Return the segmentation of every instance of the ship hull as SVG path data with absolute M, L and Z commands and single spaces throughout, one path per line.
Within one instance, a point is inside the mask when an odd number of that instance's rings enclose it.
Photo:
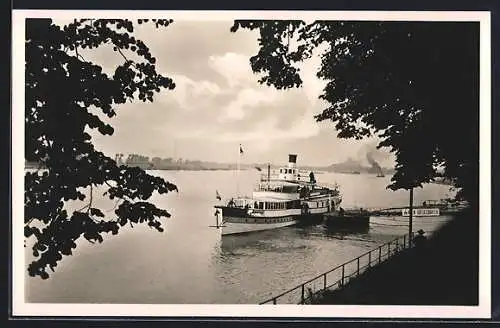
M 274 219 L 269 219 L 267 223 L 254 222 L 250 223 L 235 222 L 241 218 L 224 217 L 224 220 L 222 224 L 222 235 L 230 235 L 247 233 L 251 232 L 260 231 L 285 227 L 294 225 L 298 222 L 295 216 L 287 216 L 283 217 Z
M 221 206 L 217 208 L 221 211 L 220 212 L 222 235 L 236 234 L 273 229 L 290 226 L 296 224 L 301 213 L 301 209 L 271 210 L 250 210 L 242 208 L 228 207 Z
M 251 209 L 242 207 L 222 206 L 216 206 L 218 209 L 218 214 L 222 235 L 238 234 L 284 227 L 295 225 L 301 225 L 313 224 L 322 222 L 323 215 L 329 212 L 339 204 L 340 198 L 325 196 L 317 196 L 301 200 L 301 208 L 297 208 L 277 210 L 269 210 Z

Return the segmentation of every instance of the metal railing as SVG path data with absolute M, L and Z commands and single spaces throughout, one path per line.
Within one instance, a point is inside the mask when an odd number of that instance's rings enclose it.
M 391 257 L 410 247 L 412 238 L 408 238 L 408 234 L 388 242 L 332 269 L 321 274 L 297 286 L 267 300 L 258 304 L 278 304 L 279 299 L 281 304 L 306 304 L 311 301 L 313 297 L 327 290 L 333 290 L 344 287 L 350 280 L 359 276 L 368 269 L 377 265 L 385 261 Z

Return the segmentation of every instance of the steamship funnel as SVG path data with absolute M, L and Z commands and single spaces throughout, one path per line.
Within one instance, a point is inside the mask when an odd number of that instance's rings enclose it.
M 296 166 L 297 155 L 295 154 L 289 154 L 289 158 L 288 165 L 289 168 L 292 168 Z

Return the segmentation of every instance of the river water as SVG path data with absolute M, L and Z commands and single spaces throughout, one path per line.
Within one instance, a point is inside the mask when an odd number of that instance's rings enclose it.
M 260 174 L 256 171 L 241 171 L 238 176 L 233 171 L 150 171 L 178 185 L 179 193 L 153 196 L 152 202 L 168 210 L 173 216 L 164 220 L 165 232 L 160 233 L 145 226 L 125 227 L 118 235 L 106 237 L 102 244 L 92 244 L 84 240 L 79 241 L 73 256 L 65 257 L 48 280 L 26 276 L 25 281 L 26 302 L 70 303 L 138 303 L 189 304 L 254 304 L 282 292 L 407 232 L 408 220 L 401 217 L 372 217 L 369 228 L 362 231 L 330 231 L 320 225 L 307 227 L 289 227 L 237 236 L 221 236 L 220 231 L 212 227 L 215 223 L 214 210 L 216 189 L 223 198 L 233 196 L 239 188 L 240 193 L 249 195 Z M 372 175 L 357 175 L 326 173 L 315 176 L 319 183 L 339 183 L 343 198 L 343 207 L 382 207 L 403 206 L 408 204 L 408 192 L 387 190 L 386 186 L 390 183 L 390 177 L 378 178 Z M 414 203 L 419 204 L 428 199 L 440 199 L 451 195 L 448 186 L 430 184 L 414 191 Z M 430 234 L 451 218 L 444 216 L 439 217 L 414 218 L 414 232 L 421 228 Z M 98 198 L 94 195 L 94 204 L 111 214 L 114 204 L 110 199 Z M 31 260 L 31 252 L 27 246 L 26 263 Z

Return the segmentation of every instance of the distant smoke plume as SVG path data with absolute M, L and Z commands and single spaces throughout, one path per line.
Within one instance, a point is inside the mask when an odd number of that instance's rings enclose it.
M 379 174 L 383 174 L 382 168 L 381 167 L 373 157 L 373 153 L 374 152 L 370 151 L 366 154 L 366 158 L 369 163 L 371 166 L 371 172 Z

